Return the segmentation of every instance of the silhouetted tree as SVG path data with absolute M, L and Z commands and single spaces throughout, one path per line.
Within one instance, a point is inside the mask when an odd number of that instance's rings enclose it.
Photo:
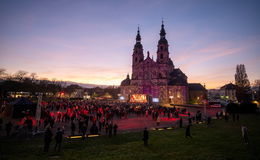
M 256 100 L 260 101 L 260 79 L 256 80 L 255 79 L 253 86 L 255 90 L 253 94 L 254 94 L 255 100 Z
M 7 74 L 5 69 L 4 68 L 0 68 L 0 80 L 6 79 L 5 78 L 5 77 Z
M 235 83 L 237 86 L 236 92 L 236 96 L 239 102 L 244 101 L 249 101 L 251 97 L 250 94 L 250 83 L 248 79 L 248 77 L 246 73 L 246 70 L 244 64 L 239 64 L 238 66 L 237 64 L 235 78 Z
M 21 70 L 17 72 L 16 72 L 13 77 L 15 80 L 19 81 L 23 81 L 26 76 L 27 76 L 28 72 L 27 71 L 23 71 Z

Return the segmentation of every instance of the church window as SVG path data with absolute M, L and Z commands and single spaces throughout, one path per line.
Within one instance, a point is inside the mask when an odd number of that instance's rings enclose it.
M 145 72 L 144 75 L 144 79 L 150 79 L 150 73 L 149 72 Z
M 158 76 L 160 77 L 158 78 L 162 78 L 162 74 L 160 72 Z
M 160 58 L 163 59 L 163 54 L 160 54 Z
M 135 59 L 135 62 L 137 62 L 137 56 Z
M 160 46 L 160 50 L 163 50 L 163 46 Z

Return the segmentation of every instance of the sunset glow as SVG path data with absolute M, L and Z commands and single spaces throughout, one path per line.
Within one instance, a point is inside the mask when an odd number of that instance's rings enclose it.
M 259 17 L 260 11 L 257 7 L 260 1 L 231 0 L 227 1 L 207 1 L 203 0 L 186 2 L 177 0 L 173 1 L 169 0 L 161 1 L 156 0 L 148 1 L 144 0 L 138 1 L 83 1 L 61 0 L 53 1 L 49 0 L 43 1 L 27 0 L 23 1 L 15 0 L 2 0 L 0 4 L 0 68 L 5 68 L 10 74 L 20 70 L 37 73 L 38 77 L 85 83 L 107 85 L 120 85 L 121 82 L 131 70 L 132 53 L 138 24 L 139 26 L 145 53 L 149 51 L 151 57 L 156 58 L 156 45 L 159 39 L 159 34 L 162 17 L 165 23 L 166 36 L 168 40 L 170 55 L 176 68 L 180 68 L 188 77 L 188 82 L 193 82 L 205 84 L 207 88 L 217 88 L 234 80 L 235 68 L 237 64 L 245 64 L 250 82 L 260 78 L 260 29 Z

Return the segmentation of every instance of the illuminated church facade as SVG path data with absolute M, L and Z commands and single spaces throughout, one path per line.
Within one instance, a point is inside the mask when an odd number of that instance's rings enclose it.
M 144 58 L 143 47 L 141 43 L 141 38 L 139 28 L 138 29 L 136 38 L 136 42 L 134 46 L 132 57 L 132 72 L 131 79 L 129 75 L 122 81 L 120 87 L 121 91 L 121 99 L 130 102 L 155 102 L 164 103 L 183 104 L 187 104 L 188 98 L 188 88 L 187 77 L 179 68 L 175 68 L 173 62 L 169 56 L 170 55 L 168 42 L 166 38 L 166 33 L 164 28 L 164 24 L 162 22 L 160 33 L 160 38 L 158 42 L 157 49 L 157 55 L 156 60 L 152 59 L 148 51 L 146 58 Z

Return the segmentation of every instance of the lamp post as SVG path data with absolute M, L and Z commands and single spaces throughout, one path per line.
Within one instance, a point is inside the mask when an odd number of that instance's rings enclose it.
M 204 114 L 206 118 L 206 113 L 207 115 L 206 110 L 207 100 L 205 99 L 203 100 L 204 104 Z
M 39 93 L 38 98 L 37 106 L 36 111 L 36 115 L 35 118 L 36 116 L 37 125 L 39 125 L 41 116 L 41 107 L 42 97 L 42 93 Z

